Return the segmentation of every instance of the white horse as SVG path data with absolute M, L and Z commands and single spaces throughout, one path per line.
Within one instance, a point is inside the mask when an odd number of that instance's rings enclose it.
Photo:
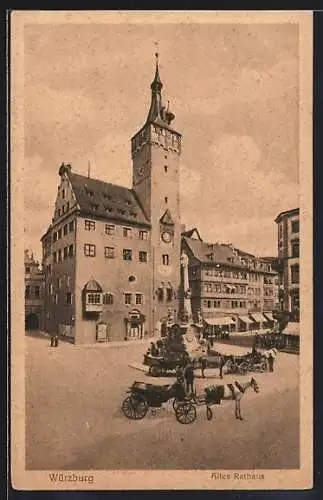
M 223 386 L 221 397 L 221 400 L 231 400 L 235 401 L 235 415 L 236 419 L 243 420 L 241 413 L 241 400 L 250 387 L 257 393 L 259 393 L 259 387 L 255 379 L 252 377 L 250 381 L 242 383 L 236 381 L 232 384 L 228 384 Z

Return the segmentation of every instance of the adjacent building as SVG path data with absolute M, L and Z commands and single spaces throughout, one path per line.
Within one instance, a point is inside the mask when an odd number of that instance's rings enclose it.
M 233 245 L 217 243 L 207 243 L 203 241 L 197 229 L 182 232 L 182 252 L 188 256 L 189 282 L 193 320 L 199 325 L 203 324 L 205 331 L 212 334 L 225 330 L 229 332 L 259 332 L 271 328 L 274 324 L 273 312 L 276 306 L 278 281 L 277 272 L 273 270 L 271 263 L 234 247 Z
M 131 147 L 133 180 L 131 189 L 81 175 L 73 171 L 70 164 L 62 164 L 59 169 L 60 180 L 51 224 L 42 238 L 45 279 L 45 330 L 70 337 L 76 343 L 88 343 L 136 338 L 159 331 L 161 323 L 170 314 L 177 316 L 180 278 L 180 257 L 181 235 L 179 195 L 179 163 L 181 152 L 181 134 L 170 125 L 176 116 L 162 102 L 162 84 L 159 73 L 157 53 L 154 79 L 151 85 L 151 103 L 145 123 L 131 139 Z
M 299 239 L 300 223 L 300 217 L 299 208 L 294 209 L 282 212 L 277 216 L 275 220 L 278 230 L 278 259 L 279 263 L 280 309 L 290 313 L 290 319 L 294 321 L 299 321 L 300 301 L 299 289 L 300 277 L 300 243 Z
M 25 250 L 24 260 L 25 280 L 25 330 L 43 330 L 44 326 L 44 274 L 39 266 L 39 262 L 35 260 L 33 255 L 29 250 Z

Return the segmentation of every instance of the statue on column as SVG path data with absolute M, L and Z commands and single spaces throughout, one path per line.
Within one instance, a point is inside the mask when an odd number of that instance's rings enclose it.
M 182 271 L 182 286 L 183 294 L 182 309 L 180 313 L 180 316 L 183 322 L 188 323 L 192 321 L 191 295 L 191 291 L 189 286 L 188 267 L 189 260 L 187 254 L 184 252 L 182 252 L 180 260 Z

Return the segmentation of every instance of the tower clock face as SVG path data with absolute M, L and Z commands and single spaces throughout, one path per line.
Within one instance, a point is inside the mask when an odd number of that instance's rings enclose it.
M 161 236 L 162 236 L 162 240 L 166 243 L 170 243 L 172 240 L 173 235 L 168 231 L 164 231 Z

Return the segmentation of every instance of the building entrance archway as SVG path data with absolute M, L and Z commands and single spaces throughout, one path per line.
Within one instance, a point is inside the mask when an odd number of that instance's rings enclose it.
M 39 328 L 39 319 L 36 313 L 28 313 L 25 319 L 25 329 L 28 330 L 38 330 Z

